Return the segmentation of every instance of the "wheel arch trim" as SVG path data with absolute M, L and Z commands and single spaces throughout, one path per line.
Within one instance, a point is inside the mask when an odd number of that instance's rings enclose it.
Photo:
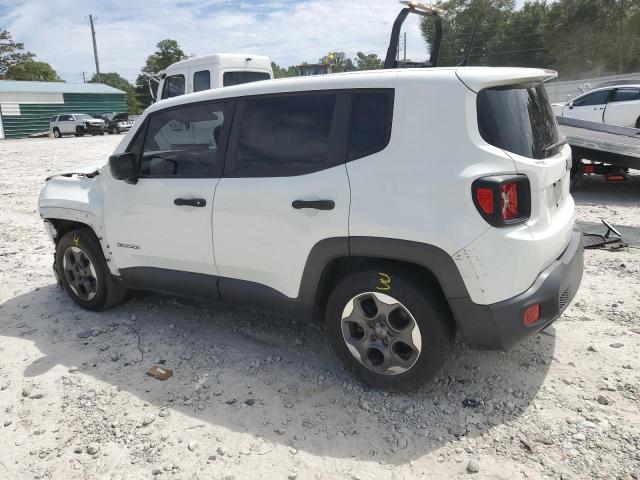
M 40 217 L 47 223 L 46 228 L 55 244 L 61 235 L 58 234 L 59 226 L 60 222 L 71 222 L 81 224 L 90 228 L 96 236 L 98 240 L 110 271 L 114 275 L 119 275 L 119 270 L 113 259 L 111 247 L 106 238 L 103 226 L 99 219 L 93 214 L 85 211 L 68 208 L 56 207 L 40 207 Z

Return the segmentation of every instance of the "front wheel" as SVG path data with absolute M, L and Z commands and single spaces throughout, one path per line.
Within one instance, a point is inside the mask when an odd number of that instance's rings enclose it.
M 326 328 L 330 343 L 344 365 L 363 383 L 372 387 L 390 391 L 408 391 L 418 389 L 435 378 L 445 363 L 452 345 L 453 332 L 451 315 L 443 300 L 422 278 L 405 271 L 385 271 L 371 270 L 351 274 L 340 280 L 329 297 L 326 312 Z
M 91 230 L 87 228 L 67 232 L 59 241 L 56 247 L 55 263 L 58 276 L 63 287 L 74 302 L 85 309 L 97 311 L 109 308 L 123 300 L 126 294 L 126 289 L 119 278 L 112 275 L 109 270 L 99 242 Z
M 76 127 L 75 137 L 82 137 L 84 134 L 85 133 L 83 128 L 81 127 Z

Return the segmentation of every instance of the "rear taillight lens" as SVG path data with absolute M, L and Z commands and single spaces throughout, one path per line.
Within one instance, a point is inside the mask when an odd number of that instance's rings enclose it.
M 503 227 L 521 223 L 527 220 L 530 215 L 531 197 L 529 179 L 524 175 L 501 175 L 477 179 L 472 185 L 472 196 L 475 206 L 486 221 L 493 226 Z
M 482 211 L 486 214 L 493 214 L 495 209 L 494 206 L 494 201 L 493 190 L 489 188 L 478 188 L 476 191 L 476 196 L 477 202 Z
M 518 218 L 518 184 L 517 182 L 512 182 L 501 185 L 502 208 L 501 209 L 502 219 L 506 221 Z

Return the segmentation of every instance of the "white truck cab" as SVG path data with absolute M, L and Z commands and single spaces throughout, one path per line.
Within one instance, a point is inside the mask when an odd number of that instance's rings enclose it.
M 149 78 L 149 87 L 154 101 L 171 98 L 185 94 L 222 87 L 247 83 L 256 81 L 273 79 L 273 73 L 270 58 L 265 56 L 242 54 L 212 54 L 187 59 L 174 63 L 164 70 Z

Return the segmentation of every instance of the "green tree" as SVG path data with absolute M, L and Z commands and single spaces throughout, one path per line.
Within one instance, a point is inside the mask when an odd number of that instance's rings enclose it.
M 480 24 L 470 57 L 470 65 L 541 67 L 556 69 L 564 79 L 581 78 L 588 76 L 630 72 L 640 70 L 640 0 L 559 0 L 552 2 L 541 0 L 528 0 L 520 9 L 516 9 L 513 0 L 445 0 L 438 4 L 447 11 L 444 21 L 444 40 L 441 50 L 440 65 L 455 65 L 461 60 L 477 18 Z M 433 22 L 427 18 L 420 24 L 427 46 L 432 44 L 434 36 Z
M 333 58 L 328 57 L 330 56 L 325 56 L 319 59 L 319 63 L 330 63 L 332 72 L 335 73 L 352 71 L 356 70 L 352 60 L 346 56 L 345 52 L 332 52 Z
M 0 79 L 3 79 L 10 68 L 22 62 L 32 59 L 35 55 L 30 52 L 24 52 L 24 43 L 16 43 L 13 39 L 10 33 L 6 30 L 0 30 Z
M 101 73 L 101 83 L 105 84 L 123 91 L 126 93 L 127 109 L 130 114 L 140 114 L 143 110 L 137 97 L 137 93 L 135 87 L 128 81 L 116 72 L 110 72 L 108 73 Z M 98 81 L 97 74 L 94 74 L 89 83 L 99 83 Z
M 35 81 L 62 82 L 62 80 L 54 69 L 48 63 L 28 59 L 13 65 L 8 68 L 5 75 L 6 79 L 16 80 Z
M 295 66 L 290 66 L 285 68 L 278 66 L 275 62 L 271 62 L 272 69 L 274 74 L 274 78 L 283 78 L 297 76 L 297 70 Z
M 165 69 L 172 64 L 176 62 L 187 58 L 184 52 L 179 46 L 176 40 L 166 39 L 159 42 L 156 46 L 157 50 L 147 58 L 145 65 L 141 70 L 141 74 L 136 78 L 136 86 L 137 100 L 143 109 L 151 104 L 151 97 L 148 86 L 148 76 Z
M 355 60 L 355 65 L 358 70 L 368 70 L 383 69 L 383 63 L 381 59 L 375 54 L 365 54 L 361 52 L 357 52 Z

